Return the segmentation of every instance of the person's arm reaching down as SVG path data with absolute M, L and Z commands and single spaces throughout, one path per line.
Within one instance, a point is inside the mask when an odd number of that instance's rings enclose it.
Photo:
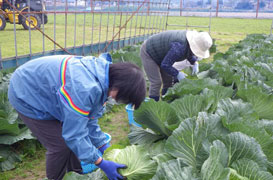
M 186 76 L 186 74 L 182 72 L 180 72 L 172 66 L 177 61 L 181 59 L 186 51 L 186 46 L 185 46 L 178 42 L 172 42 L 170 46 L 172 46 L 171 47 L 166 55 L 163 60 L 161 64 L 161 68 L 166 71 L 166 72 L 172 76 L 177 78 L 179 81 L 185 78 Z

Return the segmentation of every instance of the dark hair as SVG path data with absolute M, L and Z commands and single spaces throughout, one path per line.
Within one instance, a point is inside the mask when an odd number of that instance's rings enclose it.
M 116 88 L 118 89 L 118 93 L 116 99 L 118 101 L 128 104 L 130 103 L 134 105 L 136 110 L 144 100 L 146 95 L 146 84 L 143 71 L 136 65 L 128 62 L 119 62 L 121 63 L 110 64 L 109 73 L 109 90 Z

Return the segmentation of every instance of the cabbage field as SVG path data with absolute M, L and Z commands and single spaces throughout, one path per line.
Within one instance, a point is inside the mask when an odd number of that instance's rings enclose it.
M 143 126 L 141 127 L 131 126 L 129 137 L 131 145 L 123 149 L 108 149 L 103 158 L 124 164 L 129 168 L 120 170 L 121 174 L 129 180 L 248 180 L 273 180 L 273 174 L 273 46 L 273 36 L 254 34 L 248 36 L 237 44 L 232 46 L 226 53 L 218 53 L 214 55 L 214 61 L 209 64 L 200 64 L 200 72 L 197 77 L 193 77 L 183 80 L 168 91 L 161 102 L 156 102 L 152 100 L 143 103 L 139 109 L 134 112 L 135 121 Z M 90 174 L 82 175 L 71 172 L 67 174 L 64 179 L 98 180 L 105 179 L 104 174 L 98 170 Z
M 8 89 L 9 80 L 11 76 L 11 72 L 7 71 L 7 72 L 0 73 L 0 172 L 8 170 L 15 168 L 15 163 L 21 161 L 21 157 L 18 152 L 18 150 L 22 144 L 21 144 L 24 139 L 24 147 L 22 151 L 26 154 L 33 154 L 37 146 L 41 146 L 39 144 L 31 134 L 30 130 L 24 124 L 19 118 L 18 120 L 18 115 L 9 102 L 7 93 Z
M 200 63 L 200 73 L 196 76 L 190 76 L 190 69 L 184 70 L 189 76 L 169 90 L 160 102 L 149 101 L 142 104 L 140 108 L 134 112 L 135 120 L 143 127 L 131 126 L 131 131 L 128 136 L 131 145 L 119 150 L 114 146 L 108 149 L 104 156 L 105 159 L 128 165 L 128 169 L 119 170 L 121 174 L 129 180 L 254 180 L 273 180 L 273 174 L 273 40 L 273 36 L 253 34 L 232 47 L 225 53 L 216 53 L 212 63 Z M 31 134 L 29 130 L 18 118 L 17 113 L 8 102 L 7 91 L 9 80 L 11 76 L 11 72 L 1 72 L 0 77 L 0 172 L 15 168 L 17 162 L 21 162 L 22 156 L 18 151 L 24 142 L 24 154 L 34 154 L 36 147 L 41 146 Z M 139 55 L 139 45 L 127 47 L 112 53 L 113 62 L 122 61 L 130 61 L 142 67 Z M 66 174 L 65 180 L 79 179 L 84 180 L 101 180 L 106 179 L 102 171 L 98 170 L 90 174 L 82 175 L 71 172 Z

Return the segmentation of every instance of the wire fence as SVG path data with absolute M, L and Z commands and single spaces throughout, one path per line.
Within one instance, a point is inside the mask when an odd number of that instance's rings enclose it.
M 39 0 L 26 0 L 26 5 L 16 4 L 16 0 L 2 0 L 6 5 L 7 11 L 0 11 L 0 15 L 8 16 L 11 24 L 6 26 L 5 30 L 0 32 L 0 69 L 4 69 L 21 65 L 31 59 L 47 55 L 67 54 L 82 55 L 96 55 L 103 52 L 116 50 L 125 46 L 136 44 L 143 41 L 152 35 L 170 29 L 198 29 L 211 31 L 211 22 L 213 17 L 241 17 L 242 14 L 249 16 L 249 12 L 220 12 L 230 4 L 220 4 L 218 0 L 203 1 L 202 6 L 195 6 L 193 1 L 187 0 L 40 0 L 41 8 L 46 3 L 46 7 L 39 10 L 32 8 L 33 3 Z M 26 31 L 21 24 L 24 19 L 28 25 L 33 22 L 32 17 L 38 17 L 40 23 L 39 27 L 30 26 Z M 201 22 L 189 20 L 196 16 L 206 17 Z M 270 15 L 264 17 L 272 19 L 272 24 L 270 30 L 270 34 L 272 34 L 273 26 L 273 13 L 266 13 Z M 263 11 L 258 11 L 260 7 L 256 7 L 256 17 L 261 18 Z M 175 20 L 168 18 L 171 16 L 182 16 Z M 231 3 L 234 1 L 224 1 L 224 3 Z M 223 16 L 225 13 L 229 15 Z
M 259 9 L 262 8 L 258 5 L 263 1 L 251 2 L 245 2 L 255 6 L 250 10 L 242 9 L 238 10 L 237 8 L 240 4 L 239 1 L 235 2 L 230 0 L 225 1 L 215 0 L 204 0 L 200 1 L 184 0 L 171 0 L 168 16 L 170 17 L 174 16 L 177 17 L 177 21 L 170 20 L 172 21 L 167 21 L 167 29 L 175 29 L 179 28 L 188 30 L 190 29 L 194 29 L 202 31 L 207 31 L 211 34 L 212 23 L 212 19 L 218 17 L 225 18 L 258 19 L 272 19 L 272 27 L 270 27 L 270 34 L 272 34 L 273 24 L 273 2 L 267 2 L 263 5 L 263 9 Z M 199 17 L 203 18 L 202 22 L 198 21 L 192 21 L 194 17 Z
M 98 54 L 103 52 L 110 51 L 129 45 L 136 44 L 143 41 L 152 35 L 166 30 L 166 25 L 168 17 L 170 0 L 136 0 L 132 1 L 128 0 L 88 0 L 84 1 L 80 0 L 71 1 L 65 0 L 57 0 L 49 1 L 41 0 L 42 5 L 46 3 L 46 9 L 42 8 L 40 11 L 33 9 L 33 0 L 27 0 L 26 8 L 20 9 L 18 4 L 14 1 L 2 0 L 8 7 L 9 11 L 4 12 L 6 16 L 13 17 L 14 21 L 10 20 L 13 25 L 8 26 L 1 33 L 5 42 L 1 42 L 0 47 L 0 68 L 4 69 L 12 67 L 16 67 L 31 59 L 46 55 L 63 54 L 85 55 Z M 25 20 L 29 26 L 27 31 L 19 24 Z M 39 19 L 34 24 L 33 17 Z
M 209 5 L 203 8 L 197 8 L 185 6 L 184 3 L 188 4 L 191 1 L 187 1 L 188 3 L 184 2 L 186 1 L 180 0 L 180 5 L 179 10 L 177 6 L 174 6 L 170 5 L 169 11 L 169 15 L 172 16 L 179 16 L 184 17 L 184 18 L 174 24 L 170 23 L 167 20 L 167 27 L 175 27 L 173 26 L 185 28 L 187 30 L 190 28 L 205 29 L 203 28 L 208 29 L 209 34 L 211 31 L 211 24 L 212 14 L 213 8 L 212 10 L 213 5 L 212 0 Z M 204 23 L 207 25 L 193 24 L 189 22 L 189 17 L 192 16 L 192 11 L 195 12 L 202 11 L 206 13 L 205 17 L 208 17 L 208 21 Z
M 187 0 L 173 0 L 171 4 L 173 10 L 169 12 L 171 16 L 182 16 L 186 13 L 191 16 L 195 16 L 208 17 L 210 14 L 210 7 L 212 10 L 212 16 L 215 17 L 241 18 L 255 18 L 264 19 L 273 18 L 273 2 L 269 0 L 244 1 L 236 0 L 201 0 L 197 1 Z

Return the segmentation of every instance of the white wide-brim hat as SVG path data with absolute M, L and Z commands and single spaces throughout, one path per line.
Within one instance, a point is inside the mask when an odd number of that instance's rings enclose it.
M 200 58 L 208 58 L 210 55 L 209 50 L 212 45 L 212 39 L 210 35 L 206 32 L 188 31 L 187 30 L 186 36 L 190 46 L 190 48 L 194 55 L 195 55 Z

